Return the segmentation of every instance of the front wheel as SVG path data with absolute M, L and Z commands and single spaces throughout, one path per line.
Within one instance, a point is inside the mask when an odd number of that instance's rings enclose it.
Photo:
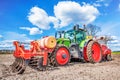
M 50 60 L 50 63 L 54 66 L 63 66 L 68 64 L 70 60 L 70 53 L 67 47 L 66 47 L 62 45 L 57 45 L 55 49 L 52 54 L 52 56 Z

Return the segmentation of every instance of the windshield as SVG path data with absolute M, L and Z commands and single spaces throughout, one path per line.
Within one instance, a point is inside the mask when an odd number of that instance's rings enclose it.
M 85 32 L 81 30 L 77 31 L 73 30 L 70 30 L 66 32 L 64 36 L 65 38 L 69 39 L 73 42 L 78 42 L 79 43 L 83 40 L 85 40 L 86 36 Z
M 83 31 L 76 31 L 76 40 L 79 44 L 82 40 L 85 40 L 86 38 L 85 32 Z
M 73 40 L 74 38 L 75 31 L 74 30 L 70 30 L 66 32 L 64 36 L 64 37 L 68 39 Z

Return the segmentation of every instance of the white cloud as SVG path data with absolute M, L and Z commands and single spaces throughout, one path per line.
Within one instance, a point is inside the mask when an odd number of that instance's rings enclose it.
M 102 6 L 108 7 L 109 5 L 112 1 L 113 0 L 98 0 L 94 3 L 92 4 L 100 4 Z
M 33 41 L 31 39 L 26 36 L 26 34 L 21 34 L 14 32 L 6 32 L 2 35 L 4 35 L 3 40 L 0 41 L 0 50 L 5 49 L 11 49 L 9 50 L 13 49 L 12 50 L 15 48 L 13 44 L 14 41 L 19 41 L 26 44 L 24 44 L 26 49 L 27 47 L 28 49 L 30 41 Z
M 38 7 L 33 7 L 33 9 L 32 7 L 28 16 L 28 20 L 34 25 L 42 29 L 46 29 L 46 30 L 50 28 L 49 23 L 49 18 L 46 12 L 42 9 Z
M 34 27 L 33 28 L 27 27 L 20 27 L 20 29 L 28 30 L 30 35 L 42 34 L 44 32 L 38 28 Z
M 54 28 L 57 28 L 59 25 L 59 20 L 57 18 L 50 16 L 49 19 L 52 24 L 53 22 Z
M 99 35 L 106 35 L 107 33 L 107 36 L 110 32 L 110 35 L 112 31 L 115 30 L 117 31 L 120 24 L 119 22 L 105 22 L 107 23 L 102 23 L 104 24 L 100 25 L 102 30 L 100 34 L 99 32 Z M 109 27 L 109 28 L 108 29 L 108 27 Z
M 120 42 L 120 41 L 115 39 L 115 40 L 110 41 L 111 44 L 115 44 Z
M 4 36 L 0 35 L 0 39 L 1 38 Z
M 29 40 L 31 39 L 27 37 L 26 34 L 22 34 L 15 32 L 7 32 L 3 35 L 6 37 L 3 37 L 5 41 L 6 40 L 15 40 L 22 41 Z
M 85 24 L 93 22 L 99 14 L 99 11 L 94 6 L 87 4 L 86 4 L 82 6 L 79 4 L 75 2 L 69 1 L 62 1 L 64 2 L 60 2 L 55 6 L 54 7 L 54 13 L 56 17 L 56 18 L 60 20 L 60 27 L 67 26 L 69 26 L 67 25 L 74 23 L 72 24 L 80 23 Z
M 108 45 L 111 49 L 113 51 L 120 51 L 120 41 L 118 42 L 116 44 L 116 41 L 113 45 L 113 43 L 109 43 Z
M 30 12 L 28 16 L 28 19 L 32 24 L 41 29 L 47 30 L 50 29 L 50 24 L 53 24 L 54 26 L 54 28 L 59 28 L 70 25 L 71 24 L 81 24 L 79 23 L 85 24 L 93 22 L 99 14 L 99 11 L 93 6 L 88 4 L 84 4 L 82 7 L 79 3 L 71 1 L 70 1 L 64 1 L 60 2 L 56 5 L 54 7 L 54 15 L 56 16 L 49 16 L 46 12 L 46 11 L 40 8 L 35 6 L 36 7 L 31 8 Z
M 98 3 L 93 3 L 93 6 L 98 7 L 100 7 L 102 5 Z
M 13 41 L 10 42 L 10 40 L 8 41 L 4 40 L 6 41 L 0 41 L 0 50 L 5 49 L 14 49 Z
M 120 49 L 120 43 L 116 44 L 115 44 L 112 46 L 119 47 L 119 51 Z
M 13 42 L 17 40 L 2 40 L 4 41 L 0 41 L 0 50 L 5 49 L 6 49 L 9 50 L 7 49 L 11 50 L 15 49 L 15 45 L 14 47 Z M 23 42 L 21 43 L 25 45 L 23 46 L 27 49 L 29 49 L 30 43 L 31 40 L 26 40 Z
M 120 3 L 118 6 L 118 10 L 120 11 Z
M 113 40 L 118 39 L 117 36 L 111 36 L 111 37 Z
M 48 14 L 42 9 L 38 7 L 33 7 L 33 9 L 32 7 L 28 16 L 28 20 L 34 25 L 41 29 L 47 30 L 50 29 L 50 25 L 51 23 L 55 26 L 54 27 L 60 26 L 57 24 L 59 23 L 58 19 L 52 16 L 48 16 Z
M 110 5 L 107 3 L 105 3 L 104 6 L 108 7 Z
M 120 51 L 120 40 L 116 37 L 118 36 L 111 36 L 112 40 L 108 42 L 108 46 L 110 47 L 112 51 Z
M 96 2 L 103 2 L 105 0 L 96 0 Z

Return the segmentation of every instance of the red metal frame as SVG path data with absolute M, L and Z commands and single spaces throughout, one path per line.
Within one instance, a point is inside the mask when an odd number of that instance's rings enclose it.
M 39 56 L 43 57 L 43 65 L 47 65 L 48 55 L 48 53 L 50 53 L 55 49 L 49 49 L 47 48 L 41 49 L 36 41 L 32 41 L 30 44 L 31 47 L 30 50 L 25 50 L 24 45 L 20 45 L 18 41 L 14 41 L 13 43 L 15 46 L 14 56 L 18 58 L 20 57 L 26 59 L 31 59 L 31 57 L 35 56 Z
M 101 47 L 102 47 L 102 51 L 103 57 L 106 57 L 109 53 L 111 56 L 111 51 L 106 45 L 102 44 Z

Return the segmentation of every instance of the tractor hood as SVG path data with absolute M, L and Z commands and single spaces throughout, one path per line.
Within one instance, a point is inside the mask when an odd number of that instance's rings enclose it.
M 67 47 L 71 46 L 70 45 L 70 39 L 62 38 L 58 38 L 57 40 L 57 44 L 63 44 Z

